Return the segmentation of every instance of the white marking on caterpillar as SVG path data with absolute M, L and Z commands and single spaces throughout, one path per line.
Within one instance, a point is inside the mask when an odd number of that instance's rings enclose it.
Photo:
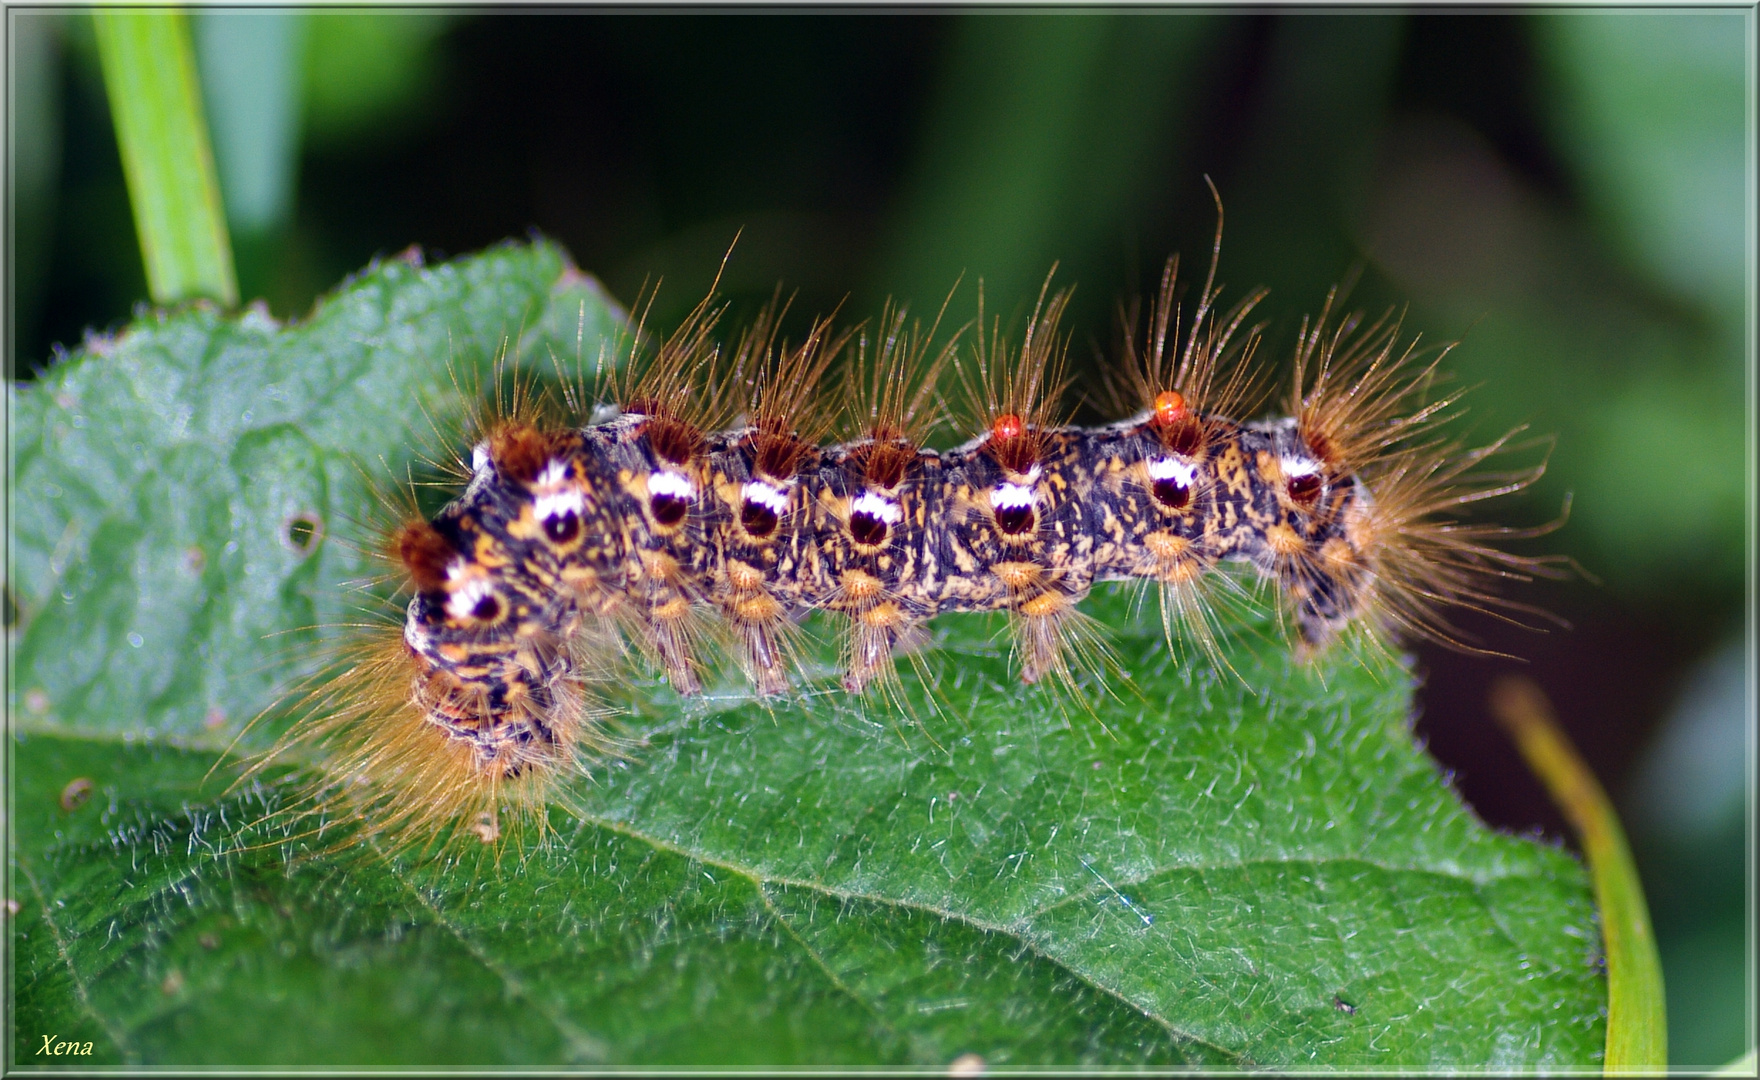
M 461 556 L 455 559 L 448 565 L 447 576 L 449 583 L 458 583 L 456 588 L 450 591 L 446 601 L 446 610 L 453 618 L 462 619 L 473 617 L 473 611 L 480 601 L 495 596 L 495 589 L 488 579 L 480 572 L 472 573 L 473 565 Z
M 654 472 L 648 479 L 648 488 L 651 495 L 674 498 L 687 501 L 696 499 L 696 488 L 689 478 L 680 473 L 668 470 Z
M 999 510 L 1031 508 L 1035 505 L 1036 497 L 1033 487 L 1008 483 L 1003 483 L 990 491 L 990 500 L 993 508 Z
M 1320 463 L 1310 458 L 1291 456 L 1284 456 L 1279 458 L 1279 464 L 1284 476 L 1289 478 L 1318 475 L 1321 471 Z
M 474 495 L 485 485 L 494 482 L 493 468 L 487 441 L 475 445 L 472 450 L 472 476 L 467 486 L 465 495 Z
M 863 514 L 880 520 L 889 526 L 897 524 L 902 518 L 902 511 L 895 501 L 872 492 L 866 492 L 851 501 L 851 514 Z
M 741 494 L 743 499 L 764 506 L 780 517 L 786 510 L 788 505 L 788 496 L 786 492 L 763 482 L 749 481 L 742 485 Z
M 1197 466 L 1175 458 L 1151 458 L 1147 464 L 1148 475 L 1153 480 L 1162 480 L 1171 479 L 1185 487 L 1193 486 L 1197 473 Z
M 534 513 L 540 522 L 563 517 L 570 513 L 584 515 L 585 501 L 580 491 L 570 488 L 559 492 L 540 496 L 534 500 Z
M 567 480 L 568 466 L 565 459 L 553 459 L 545 467 L 534 482 L 535 486 L 544 487 L 554 487 L 562 484 Z

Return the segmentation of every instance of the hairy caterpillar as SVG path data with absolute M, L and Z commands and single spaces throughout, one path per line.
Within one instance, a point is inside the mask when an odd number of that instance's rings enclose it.
M 434 516 L 407 516 L 385 545 L 409 596 L 400 628 L 362 640 L 312 697 L 290 740 L 330 751 L 329 775 L 363 822 L 400 840 L 463 821 L 487 839 L 499 834 L 500 809 L 536 806 L 607 744 L 588 686 L 629 643 L 684 696 L 700 692 L 706 643 L 721 636 L 757 694 L 783 694 L 795 683 L 801 617 L 822 610 L 843 624 L 843 687 L 856 694 L 894 678 L 894 653 L 941 613 L 1007 611 L 1022 681 L 1068 680 L 1095 634 L 1076 606 L 1097 581 L 1156 582 L 1170 640 L 1181 630 L 1220 660 L 1211 623 L 1215 589 L 1236 587 L 1218 568 L 1242 562 L 1271 585 L 1302 649 L 1321 649 L 1345 634 L 1417 636 L 1469 648 L 1441 613 L 1447 605 L 1519 610 L 1493 590 L 1497 580 L 1552 572 L 1552 562 L 1501 552 L 1493 542 L 1522 532 L 1456 521 L 1460 507 L 1532 484 L 1545 466 L 1494 474 L 1478 466 L 1510 447 L 1514 434 L 1473 449 L 1439 435 L 1459 395 L 1429 395 L 1444 350 L 1421 354 L 1391 316 L 1371 323 L 1335 313 L 1336 293 L 1300 332 L 1283 416 L 1247 421 L 1264 395 L 1252 372 L 1262 328 L 1247 325 L 1264 292 L 1219 311 L 1214 259 L 1189 321 L 1182 326 L 1171 259 L 1140 342 L 1130 317 L 1114 397 L 1130 418 L 1099 427 L 1068 426 L 1058 414 L 1067 341 L 1058 328 L 1069 293 L 1043 289 L 1017 347 L 985 322 L 936 346 L 939 319 L 926 330 L 890 309 L 870 334 L 818 319 L 798 344 L 780 337 L 782 306 L 774 303 L 726 349 L 717 336 L 724 310 L 707 297 L 668 338 L 645 350 L 639 322 L 628 355 L 600 365 L 600 381 L 544 396 L 524 386 L 477 423 L 460 494 Z M 925 446 L 942 413 L 936 389 L 951 368 L 978 436 L 947 451 Z M 848 353 L 840 394 L 818 389 Z

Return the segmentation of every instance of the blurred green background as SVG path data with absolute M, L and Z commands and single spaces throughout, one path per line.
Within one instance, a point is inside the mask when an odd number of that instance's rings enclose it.
M 876 314 L 888 295 L 932 306 L 965 274 L 952 314 L 973 314 L 981 275 L 989 309 L 1019 318 L 1053 260 L 1078 289 L 1068 324 L 1080 365 L 1113 339 L 1117 300 L 1148 291 L 1169 251 L 1200 270 L 1214 224 L 1207 173 L 1228 207 L 1222 271 L 1231 295 L 1270 286 L 1268 358 L 1286 359 L 1297 323 L 1353 267 L 1364 270 L 1352 300 L 1368 308 L 1410 303 L 1408 326 L 1434 341 L 1464 337 L 1449 366 L 1472 391 L 1464 430 L 1487 438 L 1519 422 L 1559 439 L 1544 483 L 1493 508 L 1505 524 L 1546 522 L 1573 493 L 1570 524 L 1532 549 L 1572 554 L 1596 579 L 1527 587 L 1519 595 L 1568 619 L 1574 628 L 1542 634 L 1484 619 L 1461 620 L 1488 645 L 1527 663 L 1420 648 L 1422 737 L 1491 824 L 1565 837 L 1563 824 L 1485 713 L 1485 687 L 1513 666 L 1538 679 L 1625 812 L 1651 899 L 1669 985 L 1672 1063 L 1682 1068 L 1717 1066 L 1753 1045 L 1750 875 L 1754 701 L 1745 617 L 1751 553 L 1752 10 L 1232 11 L 645 12 L 203 9 L 193 15 L 198 61 L 243 294 L 290 318 L 369 259 L 420 244 L 433 259 L 538 231 L 555 238 L 627 304 L 646 281 L 664 278 L 655 316 L 664 325 L 698 299 L 737 232 L 725 291 L 748 312 L 780 282 L 801 292 L 793 313 Z M 86 333 L 124 322 L 147 292 L 87 14 L 10 9 L 15 249 L 9 374 L 25 380 Z

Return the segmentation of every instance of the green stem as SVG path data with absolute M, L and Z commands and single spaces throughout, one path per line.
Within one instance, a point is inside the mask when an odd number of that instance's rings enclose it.
M 200 295 L 233 307 L 238 301 L 238 288 L 205 119 L 203 115 L 186 13 L 179 9 L 113 8 L 93 11 L 105 82 L 152 299 L 163 305 Z
M 1537 685 L 1525 678 L 1505 677 L 1492 688 L 1491 708 L 1578 835 L 1588 864 L 1600 914 L 1608 976 L 1609 1000 L 1604 1070 L 1607 1074 L 1667 1071 L 1666 1005 L 1661 968 L 1642 888 L 1623 831 L 1610 800 L 1553 717 L 1548 700 Z

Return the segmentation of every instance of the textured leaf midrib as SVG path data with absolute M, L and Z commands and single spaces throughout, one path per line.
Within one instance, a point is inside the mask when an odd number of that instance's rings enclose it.
M 456 940 L 466 953 L 502 982 L 509 994 L 530 1003 L 576 1051 L 595 1061 L 605 1061 L 609 1057 L 603 1044 L 571 1023 L 538 995 L 533 993 L 518 976 L 488 954 L 486 950 L 450 918 L 381 850 L 378 854 L 402 889 L 434 919 L 435 924 Z
M 86 980 L 67 948 L 65 935 L 53 914 L 53 908 L 45 891 L 30 868 L 27 859 L 15 857 L 11 863 L 25 878 L 35 896 L 41 919 L 53 937 L 57 953 L 74 986 L 82 1011 L 97 1024 L 129 1064 L 134 1064 L 135 1052 L 125 1034 L 93 1005 Z
M 1148 872 L 1108 879 L 1110 886 L 1098 883 L 1023 912 L 1023 918 L 1036 917 L 1079 902 L 1150 883 L 1171 874 L 1183 872 L 1206 873 L 1270 865 L 1330 867 L 1357 865 L 1393 874 L 1413 874 L 1464 883 L 1478 889 L 1493 883 L 1514 880 L 1546 880 L 1543 874 L 1512 869 L 1501 872 L 1468 873 L 1415 863 L 1402 864 L 1355 855 L 1339 855 L 1306 858 L 1297 856 L 1178 861 L 1155 866 Z M 780 875 L 661 837 L 623 821 L 570 808 L 568 815 L 584 824 L 648 844 L 658 850 L 730 871 L 755 882 L 815 890 L 831 898 L 889 903 L 945 918 L 967 919 L 967 914 L 929 904 L 862 890 L 843 889 L 814 879 Z M 45 723 L 15 721 L 14 732 L 27 737 L 57 739 L 120 748 L 136 748 L 137 741 L 109 732 L 59 729 Z M 157 741 L 170 750 L 219 755 L 210 775 L 219 776 L 228 768 L 227 757 L 241 769 L 255 760 L 230 754 L 238 739 L 218 740 L 167 736 Z M 976 929 L 1005 932 L 1010 924 L 971 922 Z M 83 844 L 52 845 L 43 849 L 46 854 L 78 850 Z

